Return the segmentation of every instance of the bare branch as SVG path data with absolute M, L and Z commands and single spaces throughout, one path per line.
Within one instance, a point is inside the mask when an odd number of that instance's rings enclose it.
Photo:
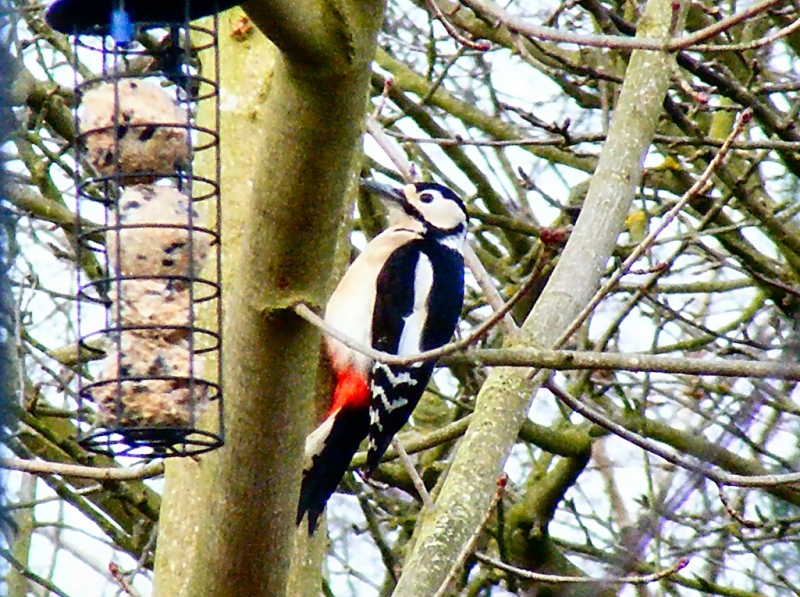
M 92 467 L 53 462 L 28 460 L 16 458 L 0 458 L 0 468 L 34 474 L 57 475 L 64 477 L 77 477 L 89 479 L 114 481 L 137 480 L 149 479 L 163 475 L 164 471 L 164 461 L 157 461 L 138 468 L 104 468 Z
M 516 324 L 513 319 L 509 314 L 511 307 L 505 304 L 491 277 L 470 245 L 467 242 L 464 247 L 464 258 L 465 264 L 472 272 L 485 296 L 487 301 L 491 306 L 495 312 L 495 316 L 502 314 L 501 320 L 504 328 L 507 333 L 512 333 L 518 329 Z
M 784 37 L 787 37 L 800 28 L 800 19 L 796 19 L 792 24 L 780 29 L 774 33 L 746 43 L 710 45 L 696 45 L 691 48 L 694 51 L 702 52 L 745 51 L 756 49 L 767 46 Z
M 392 440 L 391 444 L 394 448 L 404 468 L 408 474 L 424 505 L 427 509 L 432 510 L 436 507 L 424 483 L 399 438 L 395 436 Z
M 542 384 L 561 401 L 590 421 L 641 448 L 675 465 L 700 475 L 720 485 L 724 485 L 740 487 L 770 487 L 780 485 L 797 484 L 800 480 L 800 472 L 781 474 L 751 475 L 738 475 L 712 469 L 674 452 L 664 449 L 656 443 L 629 430 L 604 415 L 585 405 L 566 391 L 558 387 L 551 379 Z
M 482 553 L 476 553 L 475 557 L 480 561 L 524 579 L 556 584 L 596 583 L 601 584 L 627 584 L 644 585 L 662 580 L 676 573 L 688 565 L 689 558 L 683 558 L 671 567 L 652 574 L 605 578 L 600 579 L 588 577 L 567 576 L 538 573 L 513 566 Z
M 26 578 L 37 584 L 58 597 L 70 597 L 57 586 L 49 580 L 31 571 L 26 565 L 14 558 L 10 552 L 4 548 L 0 548 L 0 556 L 8 562 L 10 566 Z
M 552 350 L 533 348 L 514 349 L 487 349 L 473 350 L 460 354 L 448 356 L 442 364 L 475 364 L 487 366 L 528 367 L 555 370 L 585 370 L 645 372 L 761 379 L 781 379 L 800 382 L 800 364 L 778 360 L 770 361 L 700 357 L 675 357 L 637 353 L 608 353 L 588 351 Z
M 120 586 L 121 590 L 125 592 L 130 597 L 139 597 L 138 593 L 136 593 L 130 583 L 121 572 L 118 565 L 111 561 L 108 566 L 109 571 L 112 577 Z
M 740 524 L 746 528 L 753 529 L 759 528 L 763 526 L 762 524 L 747 519 L 734 508 L 729 502 L 725 494 L 725 489 L 723 485 L 718 485 L 718 491 L 720 500 L 722 503 L 725 510 L 728 514 L 730 516 Z
M 720 167 L 731 149 L 733 143 L 750 121 L 752 117 L 752 111 L 748 108 L 742 112 L 728 137 L 702 174 L 680 199 L 661 219 L 659 225 L 650 232 L 636 247 L 620 266 L 595 294 L 555 344 L 556 348 L 561 347 L 583 324 L 597 306 L 631 267 L 646 251 L 691 200 L 698 195 L 705 193 L 710 186 L 713 173 Z
M 529 367 L 556 370 L 595 370 L 672 373 L 690 375 L 710 375 L 724 377 L 800 380 L 800 365 L 782 361 L 769 361 L 673 357 L 635 353 L 630 354 L 556 350 L 533 348 L 505 349 L 485 349 L 470 351 L 460 355 L 453 354 L 469 347 L 492 328 L 528 291 L 533 278 L 504 306 L 503 311 L 495 313 L 465 338 L 436 349 L 409 356 L 399 356 L 377 350 L 364 344 L 331 326 L 304 304 L 295 305 L 294 309 L 297 315 L 350 348 L 376 361 L 394 365 L 406 365 L 416 362 L 436 359 L 449 355 L 448 364 L 475 364 L 488 366 Z
M 435 18 L 440 21 L 450 36 L 460 44 L 468 48 L 480 51 L 488 51 L 491 47 L 490 43 L 484 40 L 476 41 L 471 40 L 462 35 L 454 25 L 450 21 L 440 8 L 435 0 L 426 0 L 426 4 Z
M 400 149 L 388 136 L 373 114 L 366 117 L 366 127 L 367 131 L 399 171 L 406 182 L 413 182 L 419 179 L 419 174 Z M 389 79 L 385 85 L 390 86 Z
M 690 49 L 695 45 L 707 40 L 765 11 L 779 3 L 779 0 L 765 0 L 737 13 L 712 24 L 691 34 L 667 40 L 641 37 L 635 38 L 623 36 L 574 33 L 560 29 L 536 25 L 520 17 L 512 15 L 490 0 L 462 0 L 463 4 L 473 9 L 476 13 L 490 17 L 497 23 L 501 23 L 512 32 L 534 39 L 553 42 L 574 44 L 580 46 L 612 49 L 664 51 L 669 52 Z

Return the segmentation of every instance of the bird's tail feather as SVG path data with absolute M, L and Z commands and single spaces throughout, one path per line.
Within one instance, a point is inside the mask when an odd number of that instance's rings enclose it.
M 369 427 L 369 411 L 365 408 L 353 408 L 345 406 L 330 413 L 326 420 L 306 439 L 306 466 L 303 473 L 296 523 L 298 525 L 307 514 L 309 536 L 313 534 L 327 502 L 338 486 L 361 442 L 366 438 Z

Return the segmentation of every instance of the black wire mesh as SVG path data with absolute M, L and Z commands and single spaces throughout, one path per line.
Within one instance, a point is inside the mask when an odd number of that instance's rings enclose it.
M 182 3 L 184 21 L 136 23 L 136 34 L 130 41 L 111 38 L 107 21 L 74 28 L 74 65 L 77 106 L 75 113 L 76 190 L 79 250 L 77 332 L 79 339 L 79 442 L 88 450 L 116 456 L 163 457 L 197 454 L 217 448 L 223 444 L 221 335 L 219 97 L 217 17 L 202 25 L 188 22 L 197 12 L 188 0 Z M 200 429 L 199 417 L 215 404 L 218 411 L 215 430 Z M 204 177 L 193 172 L 197 159 L 205 161 Z M 198 125 L 201 110 L 212 127 Z M 198 324 L 198 310 L 203 306 L 203 325 Z M 96 259 L 101 268 L 85 267 Z M 203 73 L 204 64 L 215 72 Z M 125 9 L 136 6 L 129 0 Z

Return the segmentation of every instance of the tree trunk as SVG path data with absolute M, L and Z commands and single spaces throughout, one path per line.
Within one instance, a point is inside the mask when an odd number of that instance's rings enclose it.
M 323 3 L 258 1 L 246 6 L 254 23 L 280 48 L 276 53 L 257 31 L 243 42 L 229 34 L 238 17 L 234 12 L 224 16 L 221 35 L 223 180 L 224 372 L 226 446 L 200 463 L 170 463 L 158 551 L 156 596 L 186 595 L 218 597 L 284 595 L 294 533 L 294 520 L 302 460 L 303 437 L 311 428 L 320 334 L 293 314 L 290 307 L 299 300 L 321 308 L 328 294 L 337 234 L 347 209 L 345 194 L 352 176 L 366 105 L 369 67 L 383 8 L 380 2 Z

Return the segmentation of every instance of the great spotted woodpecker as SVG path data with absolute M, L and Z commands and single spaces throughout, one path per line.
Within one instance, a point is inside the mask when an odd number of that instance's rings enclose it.
M 399 207 L 393 225 L 372 240 L 347 271 L 329 301 L 325 314 L 325 322 L 351 337 L 378 350 L 402 356 L 415 354 L 445 345 L 453 334 L 464 302 L 464 266 L 462 249 L 466 234 L 466 211 L 463 202 L 451 189 L 435 183 L 418 183 L 396 190 L 366 181 L 364 185 L 376 191 Z M 325 337 L 325 349 L 336 377 L 336 384 L 329 413 L 320 426 L 306 438 L 304 470 L 297 514 L 297 525 L 307 513 L 309 536 L 313 533 L 328 500 L 339 484 L 361 442 L 368 437 L 367 476 L 375 470 L 394 436 L 406 423 L 424 391 L 433 372 L 434 362 L 428 361 L 402 366 L 388 365 L 375 361 L 332 338 Z

